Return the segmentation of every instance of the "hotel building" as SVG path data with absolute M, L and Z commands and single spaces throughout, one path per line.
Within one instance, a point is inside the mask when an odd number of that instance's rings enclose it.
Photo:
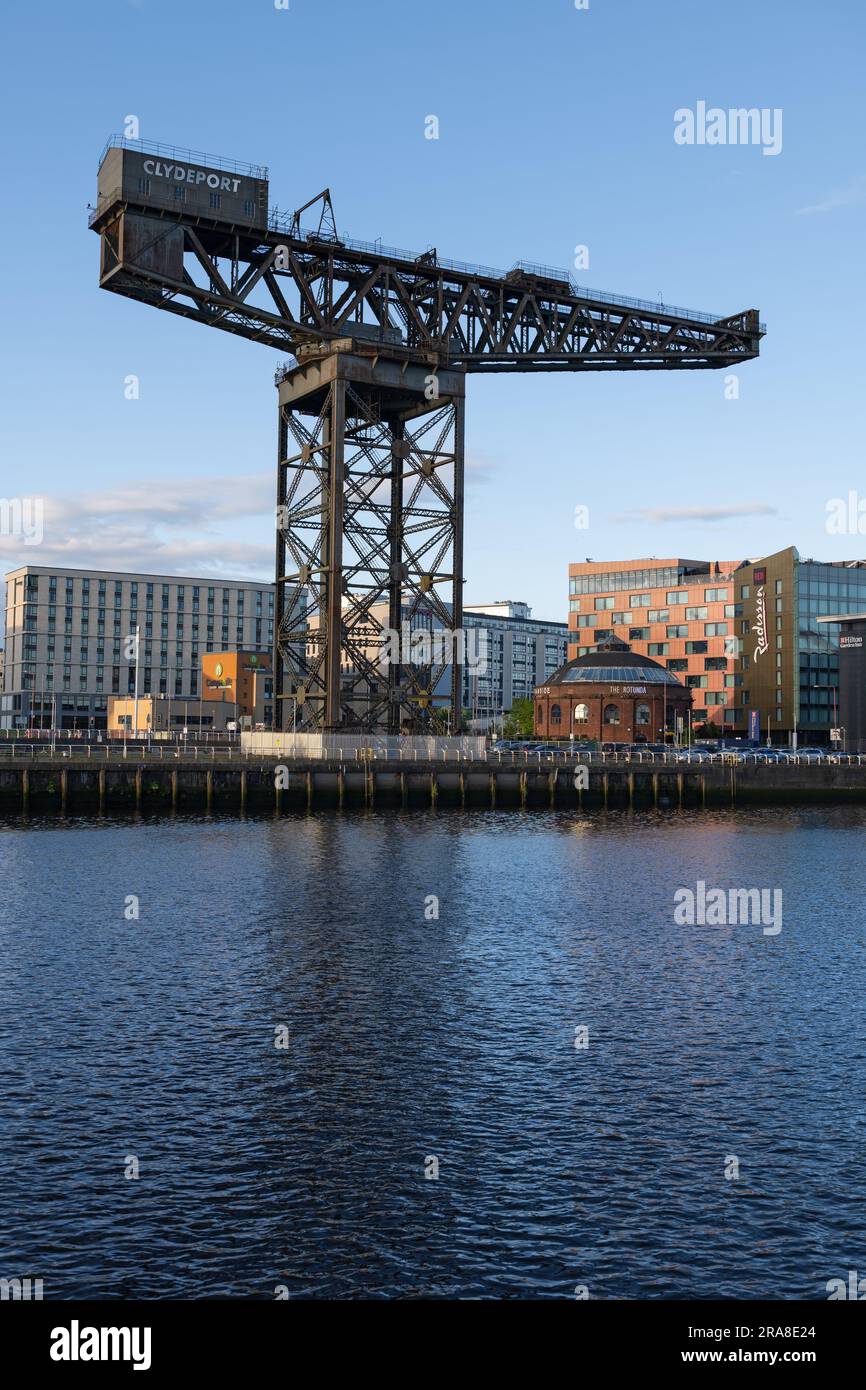
M 613 636 L 667 666 L 693 693 L 693 725 L 711 724 L 726 735 L 757 737 L 775 742 L 826 743 L 837 717 L 839 674 L 839 624 L 819 622 L 820 617 L 866 610 L 866 560 L 824 562 L 801 558 L 794 547 L 756 559 L 736 561 L 654 559 L 569 565 L 569 658 L 586 654 Z
M 741 610 L 734 593 L 734 575 L 740 561 L 705 561 L 674 558 L 616 562 L 588 562 L 569 565 L 569 659 L 593 653 L 598 644 L 617 637 L 636 651 L 657 661 L 677 676 L 692 693 L 692 718 L 695 726 L 709 722 L 732 732 L 744 724 L 742 652 L 737 626 Z

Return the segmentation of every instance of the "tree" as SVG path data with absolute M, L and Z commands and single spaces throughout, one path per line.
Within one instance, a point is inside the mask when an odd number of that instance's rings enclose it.
M 721 737 L 721 730 L 716 724 L 711 721 L 707 721 L 696 729 L 695 733 L 704 738 L 716 739 Z
M 513 703 L 510 711 L 503 722 L 503 737 L 512 738 L 531 735 L 534 731 L 534 708 L 533 701 L 528 698 L 517 698 Z

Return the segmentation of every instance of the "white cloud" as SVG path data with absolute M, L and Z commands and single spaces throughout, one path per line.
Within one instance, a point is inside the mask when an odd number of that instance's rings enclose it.
M 808 215 L 825 213 L 839 208 L 862 204 L 866 199 L 866 175 L 861 175 L 854 179 L 847 187 L 832 194 L 824 200 L 818 203 L 798 209 L 798 215 Z
M 745 516 L 760 515 L 776 515 L 777 509 L 767 504 L 754 502 L 741 504 L 715 507 L 694 507 L 646 508 L 609 517 L 610 521 L 617 524 L 637 521 L 651 523 L 686 522 L 719 522 Z
M 44 496 L 44 537 L 40 545 L 24 544 L 20 537 L 0 535 L 0 560 L 5 571 L 23 563 L 172 574 L 268 579 L 272 578 L 275 478 L 272 471 L 240 476 L 207 476 L 177 480 L 155 479 L 149 482 L 132 482 L 97 492 Z M 238 522 L 251 523 L 238 535 Z

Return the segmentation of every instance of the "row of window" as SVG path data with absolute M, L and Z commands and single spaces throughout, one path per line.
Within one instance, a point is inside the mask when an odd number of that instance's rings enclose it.
M 180 599 L 184 598 L 188 586 L 194 600 L 199 600 L 202 588 L 206 588 L 208 601 L 214 601 L 217 586 L 208 586 L 161 583 L 161 597 L 168 597 L 173 587 Z M 127 586 L 131 596 L 137 595 L 141 587 L 145 590 L 146 597 L 153 598 L 157 586 L 152 582 L 114 580 L 113 591 L 116 598 L 122 596 L 123 586 Z M 26 577 L 26 587 L 28 599 L 39 592 L 41 579 L 47 578 L 49 591 L 57 592 L 58 580 L 56 576 L 41 576 L 29 573 Z M 75 585 L 80 584 L 82 594 L 89 594 L 91 587 L 91 577 L 85 576 L 78 580 L 67 575 L 64 579 L 66 594 L 73 594 Z M 254 594 L 258 603 L 263 601 L 265 590 L 235 589 L 238 601 L 243 604 L 245 594 Z M 100 578 L 94 585 L 100 595 L 106 595 L 108 581 Z M 231 587 L 221 587 L 222 601 L 227 602 L 231 591 Z M 273 607 L 274 595 L 271 590 L 267 594 L 269 606 Z
M 614 703 L 605 704 L 602 714 L 602 722 L 607 725 L 617 725 L 621 723 L 621 713 L 620 706 Z M 635 723 L 639 726 L 648 726 L 651 721 L 651 713 L 649 705 L 641 703 L 635 707 Z M 589 722 L 590 716 L 589 708 L 586 704 L 580 703 L 575 706 L 573 718 L 575 723 L 585 724 Z M 562 707 L 557 703 L 553 703 L 550 708 L 550 725 L 560 725 L 562 721 Z M 539 723 L 543 722 L 544 714 L 543 706 L 539 705 L 538 710 Z
M 681 583 L 687 576 L 687 572 L 679 568 L 669 567 L 661 567 L 652 569 L 604 572 L 570 577 L 569 590 L 571 594 L 586 594 L 607 593 L 611 591 L 636 590 L 648 588 L 660 588 Z

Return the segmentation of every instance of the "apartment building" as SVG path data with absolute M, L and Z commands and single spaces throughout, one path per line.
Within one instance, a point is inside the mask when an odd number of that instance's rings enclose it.
M 270 655 L 273 648 L 274 586 L 257 582 L 24 565 L 6 575 L 5 665 L 0 706 L 0 729 L 29 728 L 106 729 L 109 695 L 133 695 L 136 687 L 136 643 L 140 663 L 139 694 L 194 698 L 200 694 L 202 654 L 240 649 Z
M 556 671 L 567 660 L 568 628 L 567 623 L 533 618 L 531 606 L 519 601 L 501 601 L 490 604 L 464 605 L 463 622 L 467 635 L 474 630 L 484 634 L 485 667 L 476 672 L 466 665 L 463 675 L 463 705 L 473 719 L 485 726 L 491 725 L 504 713 L 508 713 L 516 699 L 532 699 L 534 689 Z

